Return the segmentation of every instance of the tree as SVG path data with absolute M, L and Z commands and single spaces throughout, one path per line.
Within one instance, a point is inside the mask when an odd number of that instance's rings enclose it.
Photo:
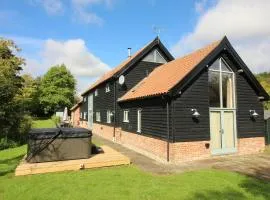
M 20 50 L 13 41 L 0 38 L 0 139 L 4 137 L 7 140 L 8 137 L 12 139 L 16 139 L 20 138 L 20 133 L 21 133 L 20 129 L 22 126 L 21 122 L 24 120 L 24 114 L 16 97 L 20 93 L 23 86 L 23 80 L 20 75 L 20 71 L 21 71 L 24 64 L 24 59 L 17 56 L 16 57 L 16 53 Z
M 256 75 L 256 77 L 264 88 L 269 95 L 270 95 L 270 72 L 262 72 L 264 73 L 260 73 Z M 266 102 L 264 102 L 264 108 L 268 110 L 270 110 L 270 101 Z
M 73 76 L 63 63 L 60 67 L 59 65 L 51 67 L 41 80 L 40 91 L 40 102 L 42 106 L 44 109 L 45 114 L 50 115 L 54 113 L 58 109 L 66 107 L 70 108 L 73 104 L 74 103 L 75 87 L 76 82 Z
M 33 117 L 33 115 L 38 116 L 42 115 L 43 112 L 41 106 L 39 102 L 39 98 L 40 90 L 39 92 L 40 84 L 40 79 L 38 76 L 35 80 L 30 74 L 24 74 L 23 76 L 22 74 L 23 82 L 23 86 L 19 95 L 17 95 L 17 98 L 18 100 L 21 104 L 24 111 L 30 113 Z

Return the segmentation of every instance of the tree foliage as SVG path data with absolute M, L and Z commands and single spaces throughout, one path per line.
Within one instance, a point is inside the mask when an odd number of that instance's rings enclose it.
M 20 77 L 20 72 L 24 63 L 24 59 L 21 58 L 15 55 L 19 50 L 17 46 L 15 45 L 13 41 L 9 40 L 5 40 L 0 38 L 0 139 L 4 137 L 5 138 L 19 139 L 21 136 L 19 135 L 23 132 L 25 127 L 20 123 L 25 120 L 23 111 L 21 105 L 16 97 L 20 95 L 23 84 L 23 80 L 21 76 Z
M 68 107 L 70 108 L 73 104 L 74 103 L 75 87 L 76 82 L 73 76 L 63 63 L 62 65 L 59 65 L 51 67 L 41 80 L 40 89 L 40 102 L 42 106 L 44 109 L 45 114 L 50 115 L 54 113 L 56 111 L 61 108 Z
M 262 72 L 264 73 L 260 73 L 256 75 L 256 77 L 264 88 L 269 95 L 270 95 L 270 72 Z M 269 102 L 265 102 L 264 105 L 265 109 L 270 110 L 270 102 L 268 101 Z

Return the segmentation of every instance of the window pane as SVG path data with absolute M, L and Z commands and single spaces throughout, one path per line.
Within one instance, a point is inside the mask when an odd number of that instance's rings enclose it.
M 156 62 L 159 63 L 166 63 L 166 61 L 159 52 L 160 51 L 156 50 Z
M 233 75 L 230 73 L 222 73 L 222 90 L 223 96 L 222 94 L 223 102 L 223 107 L 226 108 L 232 108 L 234 107 L 233 102 L 233 79 L 232 81 Z
M 224 71 L 231 72 L 231 69 L 229 69 L 223 60 L 222 58 L 221 60 L 221 70 Z
M 208 81 L 209 89 L 209 97 L 210 107 L 220 107 L 220 100 L 219 79 L 220 74 L 219 72 L 209 71 L 209 77 Z
M 219 63 L 220 65 L 219 60 L 221 59 L 217 59 L 210 67 L 209 69 L 212 70 L 220 70 L 220 68 Z

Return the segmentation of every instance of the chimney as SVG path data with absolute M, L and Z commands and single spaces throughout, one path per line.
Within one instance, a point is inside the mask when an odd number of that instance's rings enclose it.
M 128 48 L 128 56 L 130 59 L 131 55 L 131 48 Z

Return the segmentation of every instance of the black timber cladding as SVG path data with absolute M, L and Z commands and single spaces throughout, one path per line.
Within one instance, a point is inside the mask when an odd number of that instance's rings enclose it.
M 123 130 L 128 132 L 150 136 L 157 138 L 166 139 L 167 137 L 167 110 L 166 103 L 167 105 L 167 100 L 161 97 L 155 97 L 157 98 L 144 99 L 136 101 L 131 101 L 123 103 L 120 103 L 121 110 L 129 110 L 129 122 L 123 122 L 123 112 L 120 113 L 120 125 Z M 141 133 L 137 133 L 137 110 L 141 108 Z M 172 134 L 169 139 L 172 140 Z M 171 114 L 171 107 L 169 107 L 170 111 Z M 171 120 L 171 115 L 169 115 L 169 116 Z
M 88 120 L 88 100 L 87 96 L 84 96 L 82 102 L 80 106 L 80 117 L 82 112 L 82 119 L 81 117 L 79 118 L 83 121 L 87 121 Z M 86 112 L 87 114 L 86 115 L 86 119 L 84 119 L 84 112 Z
M 94 103 L 93 110 L 94 114 L 93 115 L 93 121 L 96 123 L 105 124 L 113 126 L 113 116 L 111 119 L 111 123 L 107 123 L 107 110 L 114 111 L 114 82 L 112 81 L 108 81 L 100 85 L 96 88 L 98 90 L 98 94 L 99 95 L 95 96 L 95 91 L 93 91 L 93 99 Z M 96 112 L 100 112 L 101 122 L 97 122 L 96 119 Z M 105 89 L 107 84 L 108 84 L 110 88 L 110 92 L 106 92 L 106 90 Z

